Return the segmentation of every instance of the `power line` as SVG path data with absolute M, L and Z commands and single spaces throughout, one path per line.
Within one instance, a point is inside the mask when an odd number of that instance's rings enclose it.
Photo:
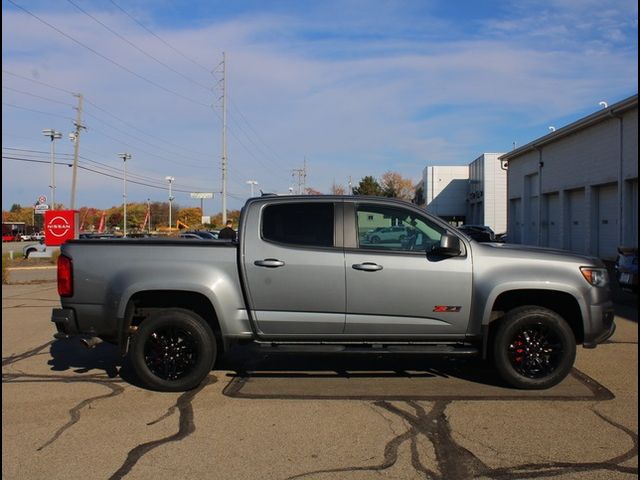
M 164 44 L 170 48 L 184 58 L 188 60 L 198 66 L 204 70 L 208 73 L 215 76 L 211 70 L 185 54 L 167 42 L 143 24 L 131 15 L 121 7 L 112 0 L 110 0 L 111 5 L 112 4 L 137 24 Z
M 210 109 L 210 105 L 205 104 L 184 95 L 168 88 L 144 76 L 139 74 L 125 66 L 101 53 L 92 48 L 39 17 L 23 7 L 19 5 L 13 0 L 7 0 L 8 2 L 57 32 L 77 44 L 90 51 L 96 55 L 111 63 L 119 68 L 156 87 L 166 92 L 190 102 Z
M 78 165 L 78 168 L 97 174 L 122 181 L 124 177 L 100 171 L 82 165 Z M 25 158 L 21 157 L 8 156 L 3 154 L 2 159 L 37 163 L 50 164 L 50 161 Z M 167 190 L 167 187 L 163 185 L 154 185 L 133 180 L 130 180 L 131 183 L 156 189 Z M 173 190 L 182 193 L 190 193 L 194 191 L 203 191 L 203 189 L 196 187 L 187 190 L 179 189 L 174 187 Z M 71 167 L 73 163 L 65 163 L 56 161 L 55 164 Z
M 29 108 L 3 102 L 2 101 L 2 105 L 32 112 L 61 118 L 72 121 L 74 120 L 70 117 L 67 117 L 60 115 Z
M 44 151 L 28 149 L 24 149 L 9 147 L 3 147 L 3 150 L 10 150 L 14 152 L 19 152 L 22 156 L 22 158 L 27 157 L 34 157 L 37 159 L 40 157 L 45 157 L 50 154 Z M 113 171 L 119 173 L 121 169 L 89 158 L 85 156 L 79 155 L 81 160 L 97 165 L 101 168 Z M 128 172 L 128 176 L 151 182 L 156 182 L 164 186 L 164 181 L 162 180 L 133 172 Z M 71 157 L 73 154 L 63 153 L 57 153 L 56 156 Z M 177 185 L 181 185 L 178 181 Z M 189 186 L 183 185 L 185 188 Z
M 60 104 L 71 107 L 75 107 L 72 104 L 57 100 L 42 96 L 27 92 L 10 87 L 4 86 L 1 88 L 15 92 L 37 98 L 54 103 Z
M 143 130 L 93 102 L 85 96 L 84 101 L 113 118 L 121 122 L 131 128 L 149 137 L 175 147 L 193 152 L 197 155 L 206 156 L 206 154 L 188 148 L 147 132 Z M 2 70 L 3 73 L 25 80 L 72 95 L 75 95 L 75 93 L 65 89 L 18 74 L 6 70 Z M 73 105 L 45 97 L 41 97 L 34 94 L 3 86 L 5 88 L 28 95 L 44 99 L 52 102 L 63 103 L 64 105 L 74 107 Z M 107 123 L 98 118 L 101 121 L 106 124 Z
M 84 14 L 92 19 L 114 35 L 116 36 L 146 56 L 178 75 L 192 83 L 210 92 L 211 92 L 211 88 L 196 81 L 185 75 L 147 52 L 120 34 L 79 6 L 72 0 L 66 0 Z
M 167 144 L 181 149 L 188 150 L 198 155 L 206 156 L 204 153 L 189 149 L 181 145 L 171 142 L 160 137 L 149 133 L 139 128 L 133 124 L 119 117 L 105 109 L 85 98 L 85 101 L 90 104 L 95 108 L 105 113 L 115 119 L 143 134 L 149 137 Z
M 244 121 L 248 127 L 253 133 L 258 140 L 274 155 L 274 164 L 281 160 L 276 152 L 263 140 L 255 129 L 251 125 L 246 117 L 232 100 L 229 101 L 231 105 L 237 112 Z M 264 155 L 267 157 L 269 156 Z
M 197 155 L 206 157 L 208 154 L 196 151 L 147 132 L 139 128 L 135 125 L 125 120 L 88 99 L 84 97 L 84 101 L 96 109 L 106 114 L 122 123 L 146 136 L 183 150 L 189 151 Z M 11 72 L 3 70 L 4 73 L 54 89 L 67 93 L 71 95 L 75 95 L 73 92 L 39 81 Z M 74 107 L 72 104 L 62 102 L 46 97 L 39 96 L 31 93 L 3 86 L 5 88 L 28 95 L 47 100 L 52 102 L 61 103 L 67 106 Z M 86 114 L 111 127 L 136 139 L 136 137 L 113 126 L 91 113 L 85 112 Z M 148 143 L 138 138 L 138 140 L 148 144 Z M 25 108 L 21 107 L 16 106 L 16 108 Z
M 3 73 L 20 78 L 25 80 L 45 86 L 49 88 L 73 95 L 75 93 L 70 91 L 63 89 L 59 87 L 53 86 L 44 82 L 37 80 L 18 74 L 3 69 L 2 72 Z

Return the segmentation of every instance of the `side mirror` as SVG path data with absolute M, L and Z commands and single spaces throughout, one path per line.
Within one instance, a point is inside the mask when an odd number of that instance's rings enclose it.
M 455 236 L 446 234 L 442 236 L 439 245 L 434 247 L 433 252 L 441 255 L 450 256 L 456 256 L 461 254 L 461 248 L 460 239 Z

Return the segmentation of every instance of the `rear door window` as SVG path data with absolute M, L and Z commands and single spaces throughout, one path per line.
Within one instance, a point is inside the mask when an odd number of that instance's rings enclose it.
M 291 245 L 318 247 L 334 247 L 334 203 L 309 202 L 287 203 L 268 205 L 263 211 L 262 224 L 262 236 L 264 240 Z

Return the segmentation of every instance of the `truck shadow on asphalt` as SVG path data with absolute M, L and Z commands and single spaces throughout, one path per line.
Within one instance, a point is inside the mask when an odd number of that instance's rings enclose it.
M 345 355 L 341 354 L 280 354 L 266 353 L 250 346 L 236 346 L 219 360 L 212 373 L 228 383 L 222 393 L 232 398 L 379 400 L 520 400 L 608 400 L 614 398 L 613 394 L 605 387 L 576 369 L 559 385 L 544 391 L 524 391 L 510 388 L 499 379 L 490 363 L 474 358 L 446 358 L 420 355 L 380 354 Z M 119 379 L 136 387 L 144 388 L 125 359 L 121 357 L 116 346 L 104 342 L 89 350 L 76 340 L 58 340 L 51 343 L 48 364 L 53 372 L 74 371 L 78 376 L 104 373 L 108 379 Z

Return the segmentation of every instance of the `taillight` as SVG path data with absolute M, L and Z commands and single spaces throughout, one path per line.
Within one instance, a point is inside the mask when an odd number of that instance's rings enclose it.
M 58 256 L 57 269 L 57 273 L 58 293 L 60 297 L 71 297 L 73 294 L 72 264 L 72 259 L 63 255 Z

